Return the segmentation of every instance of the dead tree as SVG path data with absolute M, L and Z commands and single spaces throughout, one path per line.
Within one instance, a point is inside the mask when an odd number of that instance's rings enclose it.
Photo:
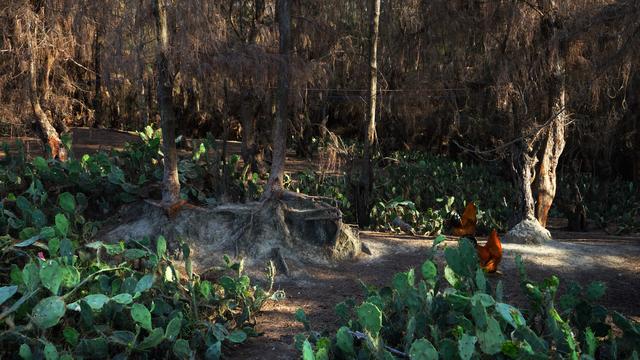
M 168 54 L 170 49 L 169 40 L 169 33 L 167 21 L 167 6 L 165 0 L 154 0 L 154 14 L 156 21 L 156 29 L 157 47 L 156 62 L 158 82 L 157 87 L 157 98 L 159 106 L 161 120 L 162 138 L 164 158 L 164 168 L 162 192 L 162 205 L 167 207 L 180 201 L 180 186 L 177 167 L 178 157 L 175 141 L 176 117 L 173 105 L 172 88 L 172 79 L 169 69 Z

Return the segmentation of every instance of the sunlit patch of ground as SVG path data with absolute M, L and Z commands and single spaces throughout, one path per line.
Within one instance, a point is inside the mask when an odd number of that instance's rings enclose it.
M 300 355 L 293 347 L 294 336 L 304 330 L 294 319 L 295 309 L 304 308 L 314 330 L 336 331 L 337 319 L 334 310 L 336 304 L 350 297 L 358 300 L 362 299 L 363 290 L 359 281 L 379 286 L 387 284 L 395 273 L 420 266 L 431 249 L 433 238 L 371 232 L 362 232 L 361 237 L 371 250 L 373 255 L 365 255 L 358 262 L 340 264 L 331 267 L 311 266 L 293 269 L 293 278 L 279 277 L 275 287 L 287 292 L 287 299 L 280 303 L 269 303 L 258 318 L 258 329 L 265 332 L 264 337 L 250 339 L 249 343 L 232 351 L 229 355 L 235 359 L 299 359 Z M 561 292 L 568 283 L 574 281 L 585 284 L 591 281 L 603 281 L 608 287 L 602 302 L 604 306 L 622 313 L 638 321 L 640 315 L 640 237 L 614 237 L 599 233 L 580 234 L 559 232 L 552 232 L 554 238 L 561 239 L 540 246 L 511 244 L 504 244 L 504 255 L 499 274 L 489 275 L 489 280 L 493 287 L 499 280 L 504 283 L 505 299 L 518 306 L 527 307 L 527 299 L 521 291 L 515 264 L 515 255 L 520 254 L 524 260 L 529 277 L 536 282 L 552 275 L 557 275 L 561 280 Z M 442 247 L 457 246 L 457 238 L 449 238 L 440 247 L 437 254 L 438 262 L 443 265 Z

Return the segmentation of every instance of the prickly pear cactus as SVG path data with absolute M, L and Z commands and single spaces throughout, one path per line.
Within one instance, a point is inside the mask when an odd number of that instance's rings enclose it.
M 562 311 L 558 311 L 554 305 L 559 286 L 559 278 L 553 276 L 538 284 L 528 279 L 522 258 L 517 260 L 522 289 L 528 296 L 532 306 L 525 314 L 505 300 L 502 282 L 493 285 L 479 268 L 473 247 L 464 239 L 458 248 L 445 249 L 446 264 L 443 273 L 439 272 L 432 255 L 422 265 L 418 274 L 412 270 L 396 274 L 390 285 L 379 289 L 365 285 L 365 302 L 356 307 L 341 303 L 336 307 L 344 325 L 337 332 L 328 353 L 331 359 L 458 359 L 465 360 L 491 358 L 534 359 L 593 359 L 605 349 L 612 358 L 634 358 L 634 351 L 640 351 L 640 326 L 618 313 L 612 313 L 613 322 L 623 331 L 622 336 L 615 336 L 610 331 L 603 334 L 586 326 L 601 326 L 600 318 L 609 314 L 604 308 L 588 302 L 602 296 L 604 287 L 597 283 L 586 288 L 569 286 Z M 326 340 L 319 340 L 312 330 L 301 336 L 309 340 L 311 348 L 306 350 L 306 354 L 312 354 L 318 358 L 319 351 L 327 346 Z M 587 314 L 578 315 L 578 307 Z M 305 322 L 307 317 L 298 317 Z

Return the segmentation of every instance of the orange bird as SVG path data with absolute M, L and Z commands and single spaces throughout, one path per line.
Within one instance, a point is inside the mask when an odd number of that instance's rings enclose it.
M 493 229 L 490 235 L 488 240 L 484 246 L 476 245 L 476 249 L 479 257 L 480 265 L 484 270 L 490 273 L 496 272 L 499 264 L 501 260 L 503 251 L 502 250 L 501 242 L 499 238 L 495 229 Z
M 478 245 L 475 238 L 477 219 L 477 208 L 473 202 L 469 202 L 467 205 L 459 222 L 456 222 L 453 228 L 453 234 L 456 236 L 465 237 L 469 238 L 476 248 L 480 263 L 480 266 L 486 271 L 490 273 L 496 272 L 502 257 L 502 248 L 500 240 L 495 229 L 492 231 L 486 244 L 482 246 Z
M 453 235 L 462 237 L 467 236 L 473 237 L 476 231 L 477 215 L 477 209 L 474 202 L 469 202 L 465 208 L 465 209 L 459 223 L 455 224 L 453 228 Z

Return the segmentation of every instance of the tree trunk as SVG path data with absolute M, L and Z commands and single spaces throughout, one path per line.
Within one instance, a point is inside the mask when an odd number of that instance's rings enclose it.
M 39 135 L 45 147 L 53 159 L 66 160 L 67 156 L 66 151 L 61 142 L 60 137 L 57 131 L 52 125 L 46 113 L 41 107 L 40 98 L 37 81 L 38 77 L 37 66 L 37 28 L 35 28 L 32 37 L 29 41 L 29 97 L 34 113 L 37 127 Z
M 249 165 L 251 172 L 262 173 L 262 166 L 258 162 L 258 145 L 256 139 L 256 104 L 251 93 L 251 90 L 243 85 L 241 91 L 242 100 L 241 101 L 239 113 L 240 119 L 242 126 L 242 136 L 241 153 L 245 166 Z
M 102 25 L 99 19 L 96 24 L 96 29 L 94 41 L 94 54 L 93 65 L 95 73 L 95 92 L 93 104 L 94 110 L 94 127 L 99 127 L 105 125 L 103 121 L 104 115 L 102 103 L 102 94 L 101 90 L 102 86 L 101 67 L 101 47 Z
M 147 100 L 147 95 L 145 75 L 145 70 L 147 65 L 144 52 L 145 44 L 144 18 L 141 13 L 144 5 L 144 0 L 139 0 L 135 21 L 138 29 L 138 43 L 136 47 L 138 74 L 137 85 L 138 87 L 137 100 L 140 113 L 139 122 L 140 120 L 139 128 L 143 128 L 149 124 L 149 112 L 150 114 L 149 103 Z
M 286 154 L 286 146 L 288 106 L 289 85 L 291 34 L 290 0 L 277 0 L 276 10 L 278 19 L 279 35 L 280 36 L 279 45 L 280 58 L 276 105 L 276 112 L 272 132 L 273 149 L 271 171 L 265 194 L 265 198 L 269 198 L 275 193 L 281 192 L 283 188 L 283 183 Z
M 551 76 L 550 81 L 550 94 L 551 112 L 549 116 L 551 123 L 547 131 L 547 137 L 544 145 L 538 172 L 536 217 L 542 226 L 547 227 L 548 214 L 553 202 L 556 192 L 556 171 L 559 160 L 565 146 L 565 129 L 568 119 L 566 108 L 567 103 L 565 53 L 563 22 L 556 14 L 557 7 L 554 1 L 549 1 L 548 19 L 543 19 L 543 33 L 550 34 L 551 47 L 549 53 L 549 68 Z
M 534 204 L 534 199 L 531 186 L 534 178 L 533 171 L 536 161 L 535 157 L 531 155 L 532 151 L 531 147 L 523 140 L 521 144 L 519 144 L 513 154 L 515 167 L 518 175 L 518 189 L 520 193 L 520 197 L 521 201 L 519 210 L 519 221 L 522 221 L 530 219 L 535 219 Z
M 370 225 L 371 196 L 373 185 L 372 153 L 376 136 L 376 107 L 377 85 L 377 50 L 379 34 L 379 24 L 381 0 L 372 0 L 372 6 L 370 26 L 370 51 L 369 55 L 370 67 L 369 112 L 368 121 L 365 132 L 364 151 L 364 158 L 361 165 L 362 167 L 358 186 L 357 213 L 358 224 L 363 227 Z
M 538 192 L 536 217 L 542 226 L 546 227 L 548 218 L 549 211 L 556 193 L 557 166 L 565 145 L 565 138 L 566 114 L 563 109 L 563 114 L 558 116 L 552 123 L 549 128 L 538 172 L 538 181 L 537 188 Z M 564 104 L 564 93 L 560 98 L 560 102 Z
M 177 164 L 178 159 L 175 141 L 176 117 L 173 106 L 172 88 L 173 89 L 171 76 L 169 72 L 168 58 L 169 46 L 169 37 L 167 21 L 167 13 L 165 0 L 155 0 L 153 4 L 156 19 L 157 41 L 157 49 L 156 62 L 158 82 L 157 87 L 157 98 L 160 112 L 164 160 L 164 168 L 162 192 L 162 202 L 165 207 L 176 203 L 180 200 L 180 188 Z
M 532 182 L 535 177 L 533 173 L 535 167 L 536 157 L 531 155 L 536 153 L 533 150 L 533 145 L 536 141 L 536 138 L 530 140 L 524 139 L 515 145 L 512 153 L 513 159 L 514 167 L 517 172 L 518 188 L 520 192 L 520 206 L 518 210 L 520 221 L 503 236 L 503 240 L 508 243 L 536 244 L 540 244 L 551 240 L 551 235 L 538 221 L 535 217 L 534 208 L 535 205 L 532 190 Z

